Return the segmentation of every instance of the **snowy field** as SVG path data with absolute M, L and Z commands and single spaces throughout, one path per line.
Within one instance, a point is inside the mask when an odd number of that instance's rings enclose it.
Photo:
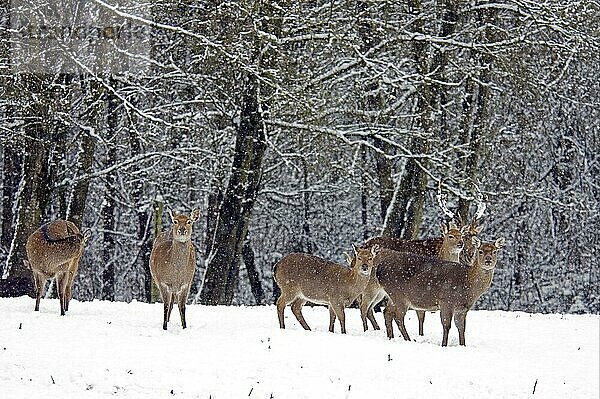
M 33 312 L 34 299 L 23 297 L 0 300 L 0 398 L 101 398 L 108 397 L 147 398 L 371 398 L 597 398 L 599 394 L 599 315 L 533 315 L 515 312 L 485 311 L 470 312 L 467 321 L 467 347 L 459 347 L 456 328 L 452 327 L 449 348 L 440 348 L 441 328 L 438 315 L 427 314 L 425 337 L 418 337 L 416 316 L 412 311 L 406 325 L 415 342 L 405 342 L 399 337 L 390 342 L 383 331 L 362 332 L 358 310 L 347 309 L 348 335 L 327 333 L 328 313 L 325 308 L 305 308 L 305 316 L 314 331 L 304 332 L 286 307 L 287 330 L 279 330 L 275 307 L 220 307 L 188 306 L 188 329 L 182 330 L 175 308 L 168 331 L 162 331 L 162 304 L 91 302 L 72 301 L 68 315 L 60 318 L 58 300 L 42 300 L 40 312 Z M 382 314 L 375 315 L 383 325 Z

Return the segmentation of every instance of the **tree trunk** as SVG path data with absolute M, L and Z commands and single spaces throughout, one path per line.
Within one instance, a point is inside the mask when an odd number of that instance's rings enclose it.
M 102 258 L 104 268 L 102 272 L 102 283 L 101 298 L 104 300 L 115 301 L 115 282 L 114 259 L 115 241 L 113 232 L 115 229 L 115 203 L 112 197 L 112 192 L 114 185 L 114 176 L 110 173 L 106 179 L 105 195 L 101 213 L 103 228 L 103 239 Z M 115 149 L 111 146 L 107 152 L 107 164 L 113 164 L 115 160 Z
M 249 241 L 246 241 L 242 249 L 242 255 L 243 259 L 248 275 L 250 285 L 252 293 L 255 298 L 257 304 L 260 305 L 264 303 L 264 291 L 261 284 L 260 276 L 255 264 L 254 259 L 254 252 L 251 245 Z
M 2 216 L 1 239 L 1 246 L 7 251 L 9 250 L 13 236 L 12 230 L 13 228 L 13 207 L 17 192 L 20 179 L 22 162 L 21 155 L 14 149 L 12 145 L 5 145 L 3 155 L 3 168 L 2 175 L 3 179 L 2 190 Z M 3 264 L 0 264 L 0 276 L 2 270 Z
M 30 119 L 25 126 L 25 131 L 28 137 L 24 144 L 24 151 L 22 173 L 18 194 L 16 200 L 16 218 L 15 229 L 5 267 L 3 277 L 12 281 L 12 287 L 11 294 L 16 295 L 32 294 L 33 288 L 30 270 L 26 269 L 22 261 L 26 258 L 25 244 L 29 235 L 40 226 L 51 195 L 52 183 L 50 167 L 50 158 L 53 146 L 56 142 L 47 123 L 49 119 L 48 112 L 47 86 L 43 76 L 30 74 L 21 76 L 24 86 L 28 93 L 32 93 L 37 96 L 37 101 L 31 103 L 30 107 L 24 111 Z
M 234 156 L 230 179 L 219 210 L 219 216 L 216 228 L 212 252 L 209 256 L 207 263 L 207 268 L 202 289 L 200 293 L 200 303 L 214 305 L 221 304 L 231 304 L 237 283 L 242 246 L 247 234 L 251 215 L 260 184 L 261 166 L 266 146 L 265 135 L 261 112 L 258 101 L 258 83 L 255 77 L 249 77 L 247 89 L 243 101 L 240 124 L 237 130 Z
M 425 171 L 429 164 L 427 157 L 408 158 L 402 175 L 396 188 L 390 209 L 387 214 L 384 224 L 383 235 L 412 239 L 417 238 L 422 218 L 428 177 Z M 439 101 L 441 86 L 435 81 L 441 81 L 448 61 L 449 53 L 444 50 L 435 51 L 431 57 L 431 45 L 425 41 L 414 41 L 412 47 L 413 55 L 417 71 L 423 80 L 418 94 L 417 107 L 417 125 L 419 130 L 411 140 L 410 149 L 413 154 L 428 154 L 430 150 L 430 143 L 428 138 L 434 130 L 433 111 Z M 458 20 L 457 5 L 457 0 L 439 0 L 438 4 L 443 13 L 439 36 L 448 37 L 454 32 Z M 425 34 L 424 21 L 422 17 L 423 7 L 420 0 L 411 0 L 408 7 L 415 15 L 415 19 L 412 25 L 412 31 L 421 34 Z
M 114 261 L 115 241 L 113 232 L 115 229 L 115 203 L 112 192 L 116 185 L 114 173 L 106 175 L 105 190 L 105 194 L 101 214 L 103 229 L 103 239 L 102 258 L 104 267 L 101 278 L 102 282 L 101 297 L 104 300 L 115 301 L 115 269 Z M 110 137 L 112 142 L 116 141 L 118 128 L 119 116 L 117 111 L 118 103 L 117 99 L 113 94 L 109 94 L 107 102 L 107 125 Z M 107 149 L 107 165 L 112 165 L 116 163 L 116 143 L 111 143 Z
M 85 210 L 90 180 L 86 179 L 78 182 L 73 189 L 70 198 L 67 216 L 66 218 L 81 228 L 83 224 Z M 90 81 L 91 77 L 82 81 L 82 85 L 86 85 L 87 92 L 85 96 L 91 99 L 87 109 L 91 110 L 88 114 L 88 123 L 96 132 L 100 132 L 101 120 L 100 98 L 102 97 L 102 92 L 98 84 Z M 88 175 L 92 170 L 95 151 L 96 141 L 88 132 L 83 132 L 79 143 L 78 162 L 78 172 L 82 175 Z
M 463 105 L 463 122 L 461 128 L 461 140 L 464 144 L 468 144 L 468 148 L 469 154 L 465 160 L 463 167 L 464 177 L 469 181 L 475 184 L 478 180 L 479 170 L 479 160 L 481 155 L 482 149 L 481 143 L 487 131 L 486 124 L 488 117 L 488 106 L 491 94 L 490 87 L 491 75 L 491 66 L 493 61 L 489 55 L 482 53 L 479 57 L 479 75 L 476 83 L 473 79 L 467 79 L 466 95 Z M 490 27 L 496 16 L 497 11 L 479 10 L 477 17 L 478 21 L 481 26 L 488 26 L 484 33 L 487 42 L 494 40 L 494 33 Z M 458 213 L 463 222 L 467 221 L 471 201 L 467 199 L 461 198 L 458 205 Z

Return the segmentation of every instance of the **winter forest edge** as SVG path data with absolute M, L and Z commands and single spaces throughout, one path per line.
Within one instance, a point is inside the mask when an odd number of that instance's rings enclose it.
M 535 312 L 600 313 L 598 283 L 600 134 L 600 26 L 600 7 L 595 1 L 394 1 L 308 2 L 279 1 L 127 2 L 117 8 L 110 2 L 94 0 L 72 20 L 102 22 L 85 40 L 44 38 L 38 27 L 65 25 L 50 12 L 29 16 L 29 27 L 17 23 L 37 1 L 19 0 L 0 4 L 0 172 L 2 180 L 0 247 L 1 295 L 23 295 L 30 289 L 28 272 L 23 265 L 25 239 L 40 224 L 60 217 L 92 230 L 74 285 L 73 298 L 85 300 L 151 301 L 153 296 L 148 265 L 153 236 L 170 225 L 167 208 L 189 213 L 196 206 L 202 210 L 192 236 L 199 256 L 190 301 L 207 304 L 264 304 L 273 302 L 272 266 L 285 254 L 299 250 L 344 263 L 342 252 L 380 233 L 404 238 L 437 237 L 444 215 L 435 201 L 439 182 L 449 197 L 448 206 L 465 220 L 473 216 L 478 195 L 487 203 L 482 240 L 507 239 L 490 290 L 478 301 L 477 308 Z M 70 1 L 43 1 L 41 9 Z

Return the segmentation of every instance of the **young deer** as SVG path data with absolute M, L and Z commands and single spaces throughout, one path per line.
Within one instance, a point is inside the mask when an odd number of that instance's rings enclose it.
M 476 236 L 473 243 L 476 250 L 470 265 L 459 264 L 413 254 L 384 250 L 376 260 L 377 278 L 394 306 L 385 309 L 384 313 L 387 335 L 391 339 L 393 335 L 392 320 L 395 318 L 404 340 L 410 340 L 404 324 L 404 317 L 409 307 L 415 309 L 429 311 L 440 310 L 443 333 L 442 346 L 446 346 L 452 318 L 459 331 L 459 345 L 465 345 L 465 325 L 466 315 L 480 296 L 490 287 L 497 258 L 497 251 L 504 246 L 504 238 L 498 238 L 495 243 L 482 243 Z
M 408 252 L 449 261 L 458 262 L 460 253 L 465 245 L 465 243 L 462 237 L 463 231 L 452 222 L 448 226 L 441 224 L 442 237 L 438 238 L 415 240 L 405 240 L 388 237 L 376 237 L 369 240 L 362 247 L 369 248 L 374 245 L 378 245 L 383 248 L 401 252 Z M 368 329 L 367 318 L 370 322 L 375 330 L 380 330 L 373 313 L 373 309 L 375 305 L 385 298 L 385 293 L 378 281 L 375 273 L 373 273 L 361 298 L 360 307 L 364 331 Z M 417 310 L 419 322 L 419 335 L 423 335 L 423 328 L 425 312 Z
M 82 234 L 75 224 L 69 221 L 61 220 L 56 220 L 43 225 L 32 233 L 28 238 L 26 244 L 26 251 L 28 260 L 24 260 L 25 266 L 32 271 L 36 293 L 36 300 L 35 311 L 39 311 L 40 300 L 43 294 L 47 279 L 55 278 L 60 307 L 61 316 L 66 314 L 72 294 L 72 286 L 77 273 L 80 259 L 85 245 L 91 236 L 91 231 L 87 230 Z
M 177 301 L 181 319 L 182 327 L 186 329 L 185 310 L 187 299 L 195 271 L 196 263 L 195 247 L 191 241 L 192 225 L 199 217 L 200 211 L 196 207 L 189 217 L 183 214 L 176 214 L 169 208 L 169 213 L 173 224 L 172 228 L 158 235 L 154 241 L 150 259 L 150 269 L 152 277 L 160 292 L 164 306 L 163 330 L 166 330 L 174 302 Z
M 277 310 L 280 328 L 284 329 L 284 307 L 291 304 L 292 312 L 305 330 L 311 330 L 301 312 L 302 307 L 307 301 L 328 306 L 330 315 L 329 331 L 333 333 L 336 316 L 339 320 L 342 334 L 346 334 L 344 308 L 352 303 L 363 291 L 369 280 L 372 270 L 374 257 L 379 249 L 377 245 L 369 249 L 354 249 L 356 255 L 352 261 L 353 267 L 349 269 L 341 265 L 309 254 L 295 253 L 285 256 L 274 266 L 274 277 L 281 290 L 281 294 L 277 301 Z

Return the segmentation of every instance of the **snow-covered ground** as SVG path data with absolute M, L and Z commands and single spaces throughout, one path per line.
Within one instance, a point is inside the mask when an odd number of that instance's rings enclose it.
M 279 330 L 275 307 L 219 307 L 187 306 L 188 329 L 182 330 L 175 308 L 168 331 L 162 331 L 162 304 L 91 302 L 72 301 L 68 315 L 60 318 L 58 300 L 42 300 L 40 312 L 33 312 L 34 299 L 23 297 L 0 300 L 0 398 L 94 398 L 99 397 L 156 398 L 178 397 L 185 398 L 459 398 L 597 398 L 599 394 L 599 315 L 548 315 L 493 311 L 470 312 L 467 321 L 467 347 L 457 346 L 457 332 L 453 325 L 449 348 L 440 348 L 441 328 L 438 315 L 428 314 L 425 337 L 416 336 L 416 316 L 411 311 L 407 326 L 415 342 L 406 342 L 399 338 L 389 342 L 383 331 L 362 332 L 358 310 L 347 309 L 348 335 L 327 333 L 328 315 L 327 309 L 305 307 L 304 314 L 313 331 L 303 331 L 287 307 L 286 312 L 287 330 Z M 383 325 L 382 314 L 375 315 Z

